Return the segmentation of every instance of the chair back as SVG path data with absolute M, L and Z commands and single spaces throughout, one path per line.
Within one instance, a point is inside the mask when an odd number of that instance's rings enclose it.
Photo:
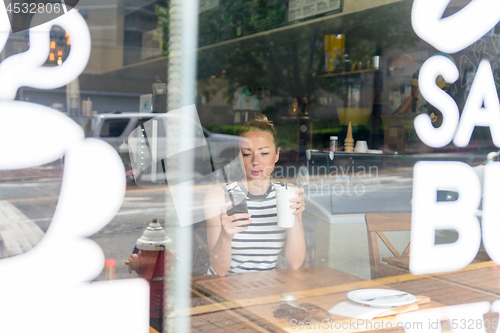
M 380 238 L 381 240 L 395 257 L 408 257 L 410 250 L 410 242 L 401 255 L 387 238 L 384 232 L 393 231 L 411 231 L 411 213 L 367 213 L 365 216 L 365 220 L 367 228 L 368 244 L 369 249 L 370 265 L 371 278 L 375 279 L 387 276 L 400 274 L 397 269 L 392 269 L 385 264 L 380 263 L 378 242 L 376 238 Z
M 192 269 L 192 275 L 195 276 L 205 275 L 210 265 L 210 251 L 207 242 L 207 225 L 205 221 L 194 225 L 193 230 L 194 239 L 193 244 Z

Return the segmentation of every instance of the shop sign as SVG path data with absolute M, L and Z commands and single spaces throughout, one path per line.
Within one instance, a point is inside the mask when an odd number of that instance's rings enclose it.
M 412 211 L 412 253 L 410 261 L 410 269 L 413 274 L 428 274 L 454 271 L 463 268 L 473 260 L 480 247 L 481 236 L 487 253 L 495 262 L 500 263 L 500 247 L 497 241 L 500 229 L 497 205 L 500 200 L 500 162 L 493 162 L 485 165 L 483 189 L 478 176 L 471 166 L 461 162 L 433 162 L 423 161 L 416 164 L 414 169 Z M 428 114 L 422 114 L 416 117 L 414 123 L 417 134 L 422 141 L 432 147 L 443 147 L 453 141 L 456 146 L 463 147 L 468 145 L 475 126 L 486 126 L 490 128 L 493 143 L 500 148 L 500 105 L 494 81 L 491 65 L 487 59 L 481 60 L 461 116 L 456 103 L 451 97 L 437 86 L 436 79 L 440 74 L 448 84 L 459 79 L 459 72 L 455 64 L 448 57 L 437 55 L 428 59 L 422 66 L 419 76 L 419 86 L 422 96 L 443 113 L 443 124 L 438 128 L 434 128 Z M 415 31 L 420 37 L 442 52 L 457 52 L 464 49 L 478 40 L 500 21 L 500 2 L 493 0 L 479 0 L 471 2 L 456 14 L 442 18 L 449 0 L 414 0 L 412 12 L 412 24 Z M 454 229 L 458 234 L 458 240 L 450 244 L 434 244 L 436 230 Z M 436 202 L 436 190 L 449 190 L 458 192 L 458 200 L 451 202 Z M 481 225 L 476 213 L 483 197 L 482 218 Z
M 331 14 L 341 12 L 342 10 L 343 0 L 289 0 L 288 5 L 288 22 L 290 22 L 302 19 L 313 17 L 318 15 L 327 13 Z
M 481 236 L 487 253 L 496 263 L 500 263 L 500 248 L 498 241 L 500 230 L 498 207 L 500 200 L 500 162 L 492 162 L 485 165 L 483 188 L 478 176 L 472 167 L 462 162 L 445 162 L 421 161 L 414 166 L 413 184 L 410 271 L 417 275 L 456 271 L 471 263 L 480 248 Z M 433 128 L 429 115 L 421 114 L 415 118 L 414 124 L 418 137 L 430 147 L 443 147 L 451 142 L 460 147 L 467 146 L 475 126 L 489 126 L 495 146 L 500 147 L 500 107 L 490 62 L 485 59 L 481 61 L 461 116 L 454 100 L 436 85 L 436 79 L 440 74 L 448 84 L 459 79 L 459 72 L 452 60 L 438 54 L 425 61 L 419 73 L 419 86 L 422 96 L 443 114 L 443 124 L 438 128 Z M 496 0 L 475 0 L 453 15 L 443 18 L 444 12 L 451 0 L 414 0 L 412 11 L 412 25 L 418 36 L 442 52 L 453 53 L 460 51 L 477 41 L 500 21 L 500 2 Z M 398 315 L 397 320 L 405 329 L 405 333 L 418 332 L 443 332 L 443 320 L 452 332 L 486 332 L 485 314 L 489 312 L 500 312 L 500 300 L 492 303 L 484 302 L 458 305 Z M 453 229 L 459 234 L 456 242 L 448 244 L 435 244 L 435 231 Z M 450 202 L 437 202 L 437 190 L 449 190 L 458 192 L 458 200 Z M 477 214 L 482 199 L 483 203 L 481 225 Z

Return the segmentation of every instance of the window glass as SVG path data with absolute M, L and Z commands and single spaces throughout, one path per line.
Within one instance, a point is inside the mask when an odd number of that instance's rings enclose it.
M 100 137 L 120 137 L 127 126 L 130 120 L 126 119 L 106 119 L 108 120 L 104 120 L 101 126 Z
M 75 314 L 68 323 L 88 323 L 84 331 L 177 332 L 273 332 L 346 329 L 353 332 L 410 331 L 409 327 L 395 327 L 398 320 L 426 331 L 460 331 L 464 319 L 468 327 L 496 331 L 500 257 L 496 245 L 499 231 L 495 210 L 498 202 L 500 129 L 498 93 L 500 86 L 500 6 L 494 1 L 453 0 L 443 7 L 420 0 L 199 0 L 69 0 L 37 5 L 35 16 L 30 1 L 5 2 L 6 16 L 0 11 L 0 43 L 6 39 L 0 59 L 0 123 L 24 122 L 23 128 L 4 128 L 0 133 L 0 173 L 0 270 L 0 283 L 22 294 L 6 296 L 5 305 L 27 300 L 47 318 L 71 308 Z M 33 289 L 12 286 L 34 270 L 44 273 Z M 55 12 L 61 5 L 78 9 Z M 5 322 L 0 321 L 0 331 L 10 331 Z M 55 291 L 48 301 L 44 287 Z M 27 325 L 21 317 L 12 321 L 17 325 Z M 87 319 L 78 317 L 93 308 Z M 107 308 L 87 306 L 93 302 Z

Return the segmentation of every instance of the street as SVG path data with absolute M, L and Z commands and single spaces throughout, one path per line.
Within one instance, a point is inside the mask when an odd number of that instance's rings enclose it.
M 342 179 L 320 177 L 310 179 L 310 186 L 306 188 L 305 196 L 309 196 L 308 205 L 306 212 L 327 221 L 330 214 L 363 214 L 367 211 L 388 210 L 387 203 L 393 203 L 392 208 L 399 212 L 410 208 L 412 173 L 407 170 L 402 172 L 380 173 L 370 177 Z M 91 237 L 102 249 L 107 259 L 116 259 L 116 279 L 136 277 L 136 273 L 129 274 L 127 267 L 124 263 L 133 251 L 136 242 L 154 217 L 164 226 L 165 218 L 165 196 L 164 189 L 142 189 L 132 183 L 128 183 L 125 198 L 119 211 L 107 226 Z M 49 228 L 56 206 L 61 183 L 61 178 L 41 178 L 33 180 L 20 180 L 0 183 L 0 209 L 18 210 L 18 215 L 23 215 L 39 227 L 44 232 Z M 315 234 L 307 246 L 316 247 L 316 235 Z M 95 280 L 101 280 L 105 279 L 104 270 Z M 203 256 L 195 255 L 196 260 L 207 260 Z M 205 263 L 194 263 L 200 267 L 199 275 Z M 322 206 L 327 210 L 317 211 L 318 206 Z M 335 223 L 348 223 L 337 219 Z M 322 254 L 315 254 L 328 257 L 328 253 Z M 316 232 L 308 229 L 306 233 Z M 196 249 L 197 243 L 192 248 Z M 310 224 L 306 222 L 305 226 Z
M 138 188 L 132 184 L 128 188 L 121 209 L 107 226 L 90 238 L 100 245 L 107 259 L 116 259 L 116 278 L 124 278 L 137 277 L 136 273 L 129 274 L 128 267 L 123 264 L 132 252 L 136 241 L 142 234 L 153 218 L 157 218 L 160 223 L 164 225 L 164 191 L 143 189 Z M 48 179 L 43 179 L 24 181 L 0 182 L 0 202 L 13 206 L 42 229 L 44 233 L 49 228 L 56 206 L 62 179 Z M 104 269 L 100 276 L 95 280 L 104 280 Z

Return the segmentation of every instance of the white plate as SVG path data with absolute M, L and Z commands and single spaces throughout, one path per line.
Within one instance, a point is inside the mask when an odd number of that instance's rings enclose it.
M 368 149 L 367 152 L 367 153 L 376 154 L 383 154 L 383 151 L 381 150 Z
M 360 290 L 356 290 L 348 293 L 347 297 L 351 300 L 358 303 L 370 306 L 381 307 L 397 307 L 406 305 L 414 303 L 416 301 L 416 297 L 413 295 L 402 291 L 385 289 L 364 289 Z

